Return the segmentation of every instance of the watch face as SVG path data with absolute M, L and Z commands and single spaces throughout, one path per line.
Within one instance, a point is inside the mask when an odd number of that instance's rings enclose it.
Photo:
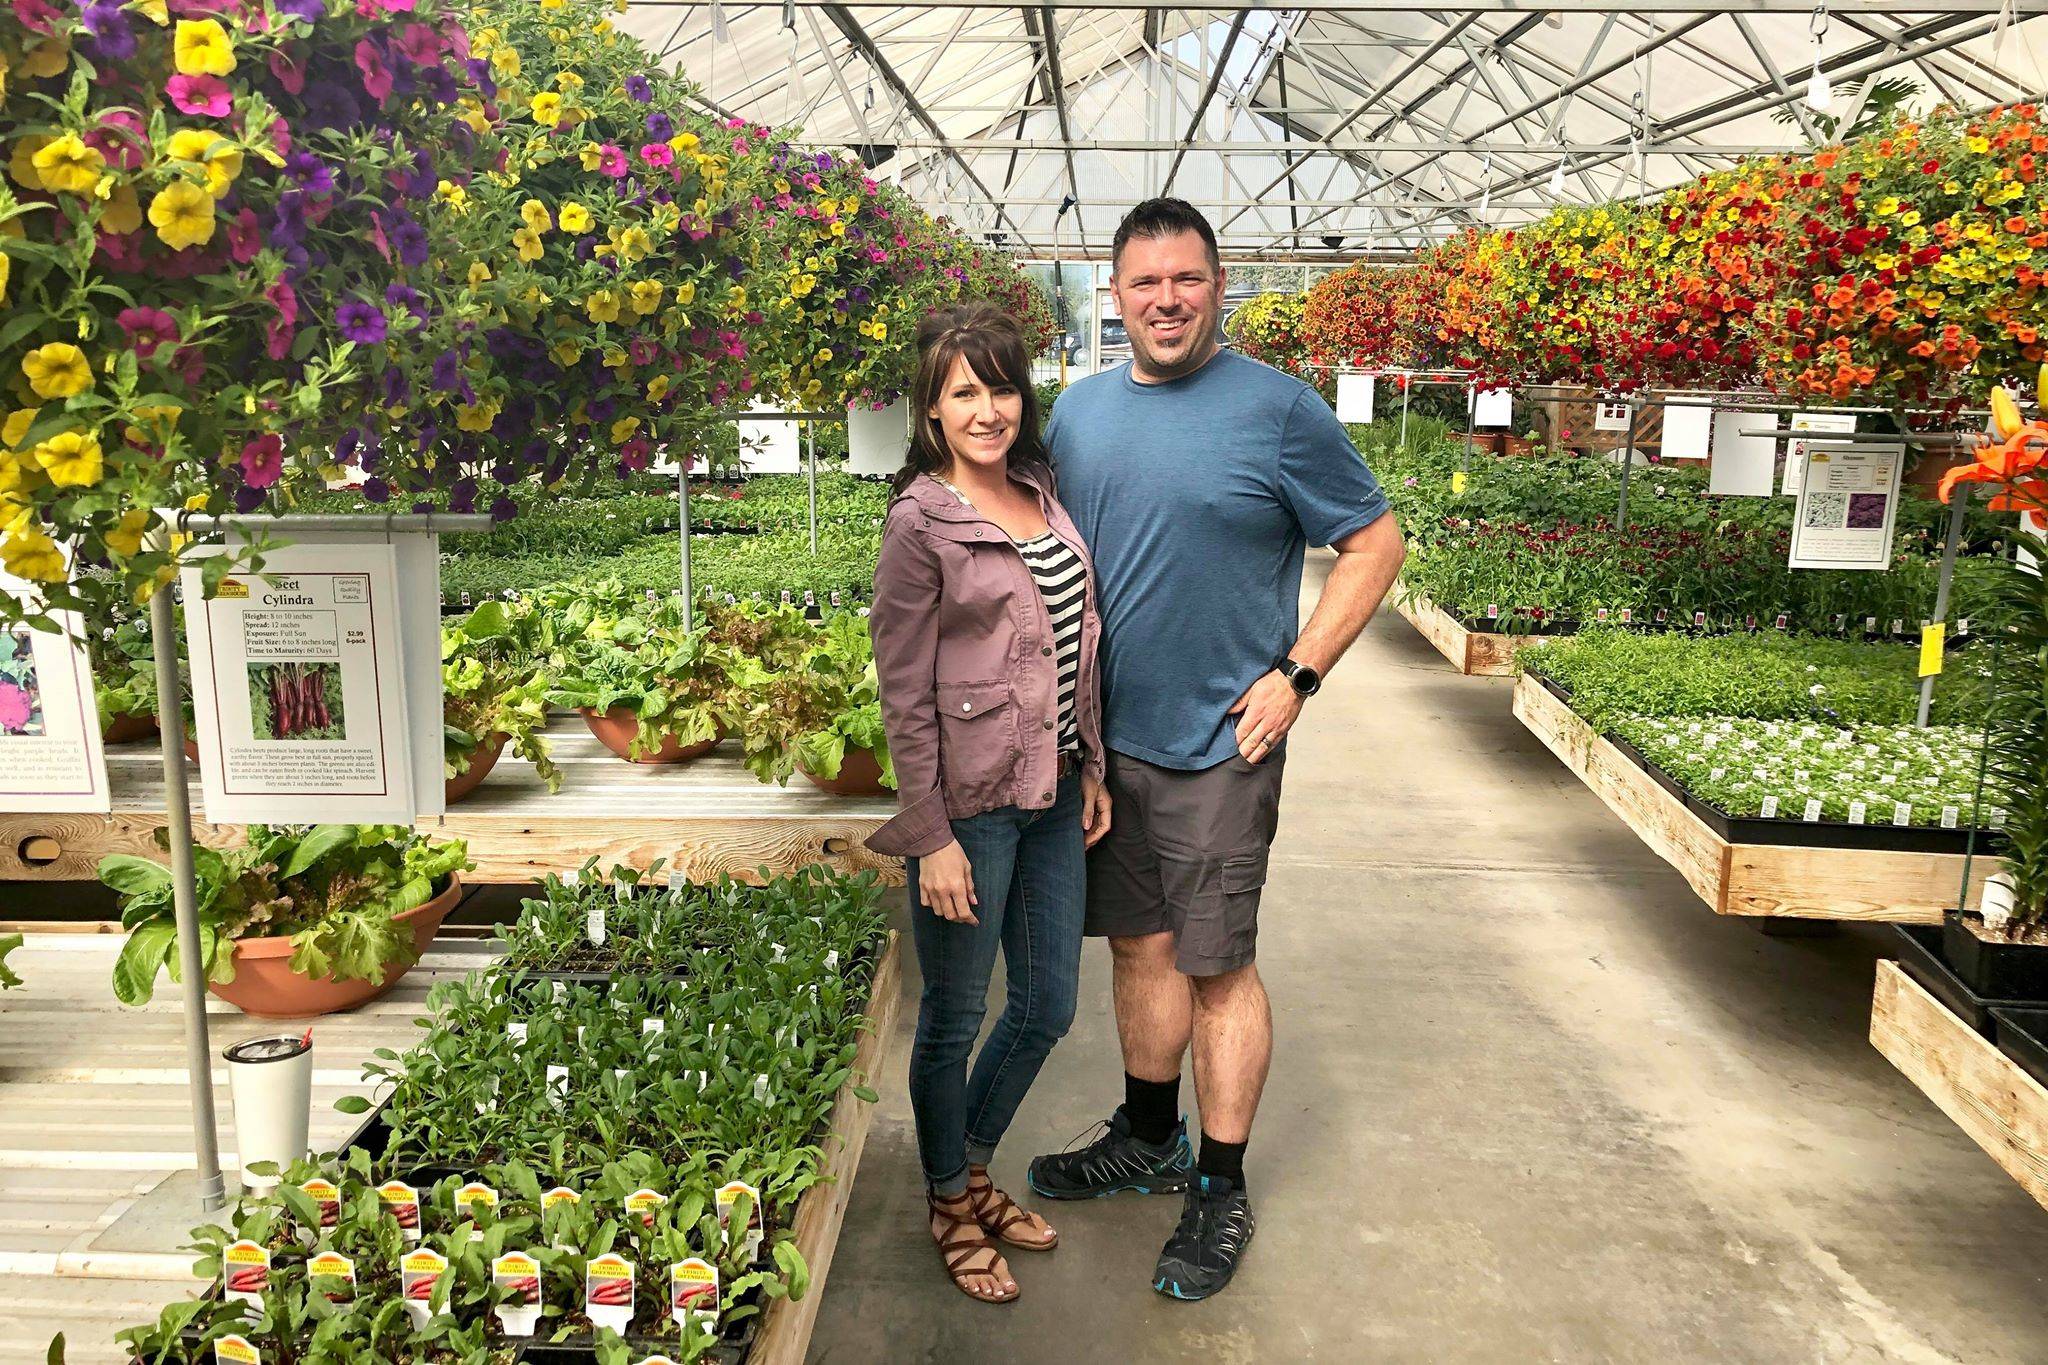
M 1311 695 L 1319 689 L 1320 681 L 1319 674 L 1314 668 L 1304 665 L 1297 665 L 1290 679 L 1297 692 L 1304 696 Z

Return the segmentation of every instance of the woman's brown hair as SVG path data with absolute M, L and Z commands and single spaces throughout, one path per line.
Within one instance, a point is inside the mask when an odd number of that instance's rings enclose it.
M 919 474 L 940 474 L 954 459 L 939 420 L 930 416 L 957 358 L 964 358 L 972 372 L 986 385 L 1014 387 L 1021 396 L 1022 410 L 1018 433 L 1006 457 L 1012 469 L 1033 465 L 1050 479 L 1050 468 L 1041 438 L 1039 404 L 1030 377 L 1030 360 L 1021 328 L 1013 318 L 992 303 L 972 302 L 929 314 L 917 329 L 918 366 L 909 395 L 913 418 L 911 444 L 905 463 L 892 482 L 892 496 L 900 495 Z

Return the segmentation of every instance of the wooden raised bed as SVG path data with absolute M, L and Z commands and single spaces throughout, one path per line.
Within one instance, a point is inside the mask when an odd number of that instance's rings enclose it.
M 811 1281 L 803 1300 L 774 1299 L 764 1310 L 749 1365 L 803 1365 L 875 1106 L 854 1093 L 855 1085 L 874 1086 L 886 1061 L 901 991 L 901 948 L 898 934 L 893 930 L 871 986 L 868 1028 L 854 1060 L 854 1075 L 836 1096 L 825 1146 L 824 1178 L 801 1199 L 793 1229 L 797 1246 L 809 1269 Z
M 1520 651 L 1541 643 L 1545 636 L 1472 631 L 1419 592 L 1397 580 L 1390 595 L 1396 610 L 1461 673 L 1470 676 L 1505 676 L 1514 673 L 1514 658 Z
M 733 742 L 699 759 L 672 765 L 630 764 L 606 752 L 577 717 L 558 718 L 546 735 L 566 778 L 562 791 L 551 796 L 527 764 L 506 757 L 472 795 L 421 827 L 441 836 L 465 838 L 477 867 L 465 880 L 483 884 L 524 883 L 594 855 L 602 862 L 641 865 L 662 857 L 694 880 L 725 873 L 750 877 L 759 866 L 780 875 L 817 861 L 848 874 L 871 868 L 890 884 L 903 884 L 903 862 L 868 852 L 862 840 L 896 813 L 895 799 L 838 798 L 819 791 L 799 774 L 785 788 L 761 783 L 741 764 Z M 107 751 L 113 811 L 110 815 L 0 813 L 0 880 L 93 880 L 99 860 L 114 852 L 161 858 L 152 837 L 165 823 L 161 759 L 152 746 Z M 240 840 L 240 827 L 205 824 L 195 764 L 189 784 L 195 839 L 217 846 Z
M 2038 1202 L 2048 1208 L 2048 1091 L 1988 1040 L 1938 1002 L 1892 960 L 1877 963 L 1870 1038 L 1873 1045 L 1984 1150 Z
M 1670 863 L 1715 912 L 1725 915 L 1937 924 L 1955 901 L 1965 859 L 1955 854 L 1841 848 L 1824 846 L 1741 844 L 1726 840 L 1535 679 L 1525 674 L 1515 685 L 1513 714 L 1658 855 Z M 1974 907 L 1981 892 L 1981 877 L 1996 869 L 1996 859 L 1977 859 L 1983 870 L 1971 886 L 1970 901 Z

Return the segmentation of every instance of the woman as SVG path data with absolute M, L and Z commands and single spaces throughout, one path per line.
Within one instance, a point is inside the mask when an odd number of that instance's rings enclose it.
M 925 979 L 909 1080 L 934 1236 L 953 1283 L 974 1299 L 992 1303 L 1014 1301 L 1019 1290 L 997 1245 L 1048 1251 L 1058 1234 L 991 1183 L 987 1164 L 1045 1058 L 1074 1016 L 1084 906 L 1084 851 L 1109 830 L 1095 659 L 1100 629 L 1086 549 L 1053 492 L 1022 333 L 1009 317 L 990 305 L 969 305 L 933 315 L 919 328 L 919 366 L 910 396 L 917 419 L 907 464 L 896 478 L 877 567 L 871 631 L 902 810 L 866 841 L 876 852 L 907 857 L 916 952 Z M 998 946 L 1005 960 L 1007 1005 L 968 1074 Z

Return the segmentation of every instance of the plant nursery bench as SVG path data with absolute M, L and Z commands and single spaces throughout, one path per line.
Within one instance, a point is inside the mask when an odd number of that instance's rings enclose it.
M 1513 714 L 1654 851 L 1675 868 L 1718 915 L 1937 924 L 1956 901 L 1965 859 L 1958 854 L 1818 844 L 1741 842 L 1723 836 L 1673 792 L 1580 717 L 1533 675 L 1523 674 L 1514 688 Z M 1980 893 L 1982 877 L 1997 869 L 1997 859 L 1979 856 L 1970 895 L 1974 906 Z
M 895 799 L 829 796 L 797 774 L 786 788 L 760 782 L 742 764 L 732 741 L 702 757 L 677 764 L 632 764 L 611 755 L 573 714 L 553 721 L 546 736 L 566 778 L 561 792 L 550 794 L 528 765 L 507 756 L 474 793 L 431 824 L 437 834 L 465 839 L 477 867 L 464 880 L 481 884 L 526 883 L 595 855 L 601 862 L 644 865 L 659 857 L 694 880 L 723 873 L 749 878 L 763 866 L 774 876 L 817 861 L 847 874 L 872 868 L 886 883 L 903 884 L 903 863 L 868 852 L 862 840 L 896 813 Z M 152 836 L 165 823 L 162 766 L 153 742 L 109 747 L 107 757 L 114 809 L 110 815 L 0 814 L 0 880 L 93 880 L 101 858 L 119 852 L 160 858 Z M 205 824 L 195 764 L 190 785 L 197 840 L 221 846 L 241 837 L 234 827 Z
M 1389 597 L 1396 611 L 1462 674 L 1469 676 L 1506 676 L 1514 673 L 1514 659 L 1519 652 L 1541 642 L 1546 636 L 1526 633 L 1519 634 L 1473 630 L 1424 595 L 1397 581 Z

